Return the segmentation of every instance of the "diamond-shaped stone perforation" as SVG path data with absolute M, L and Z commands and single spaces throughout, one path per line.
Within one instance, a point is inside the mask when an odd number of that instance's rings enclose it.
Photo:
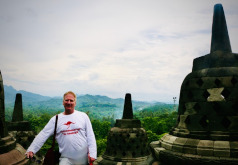
M 206 128 L 208 125 L 209 121 L 206 116 L 204 116 L 200 119 L 199 124 L 204 128 Z
M 193 108 L 198 112 L 201 108 L 202 107 L 198 104 L 200 103 L 196 103 Z
M 206 99 L 211 95 L 209 93 L 206 89 L 203 93 L 203 97 Z
M 224 117 L 222 121 L 221 122 L 222 125 L 226 128 L 228 128 L 230 126 L 231 122 L 227 117 Z
M 196 80 L 198 81 L 196 82 L 199 86 L 200 88 L 204 83 L 202 79 L 198 79 L 200 80 Z
M 221 93 L 223 97 L 224 95 L 224 98 L 228 98 L 230 94 L 230 91 L 229 90 L 225 88 Z
M 136 154 L 133 150 L 132 155 L 132 157 L 136 157 Z
M 178 114 L 184 114 L 185 110 L 186 112 L 186 107 L 184 103 L 180 103 L 179 109 L 178 110 Z
M 237 79 L 233 76 L 231 80 L 231 82 L 234 86 L 238 83 Z
M 124 150 L 122 153 L 123 156 L 126 156 L 126 152 Z
M 184 124 L 190 124 L 190 116 L 187 116 L 184 122 L 186 123 Z
M 141 156 L 145 155 L 144 154 L 143 150 L 142 152 L 141 150 Z
M 215 86 L 220 86 L 221 85 L 221 81 L 218 79 L 217 79 L 213 82 L 217 85 Z

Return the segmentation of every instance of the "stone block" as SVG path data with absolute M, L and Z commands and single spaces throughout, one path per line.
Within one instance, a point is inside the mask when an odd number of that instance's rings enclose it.
M 166 137 L 170 134 L 166 134 L 161 138 L 162 142 L 165 138 Z
M 164 136 L 163 141 L 169 141 L 170 137 L 172 137 L 172 135 L 167 134 L 167 136 Z M 162 139 L 161 138 L 161 140 L 162 140 Z
M 197 154 L 199 155 L 206 156 L 213 156 L 214 154 L 214 141 L 208 140 L 200 140 L 198 144 L 197 150 Z
M 230 145 L 229 141 L 214 141 L 214 156 L 221 157 L 230 157 Z
M 166 149 L 168 150 L 172 150 L 172 144 L 165 142 L 161 142 L 161 146 Z
M 238 141 L 231 141 L 230 144 L 230 148 L 231 154 L 230 152 L 230 157 L 237 158 L 238 158 Z
M 172 146 L 172 150 L 178 152 L 184 153 L 184 149 L 183 151 L 184 147 L 184 146 L 186 142 L 186 141 L 189 139 L 185 138 L 178 137 L 174 142 Z
M 208 117 L 209 125 L 209 129 L 212 131 L 227 131 L 229 126 L 229 122 L 231 121 L 227 120 L 224 120 L 224 116 L 213 115 L 209 115 Z
M 167 142 L 171 144 L 175 143 L 173 142 L 179 137 L 172 136 L 171 136 Z
M 226 117 L 230 120 L 228 121 L 231 121 L 231 123 L 228 129 L 231 131 L 237 131 L 238 125 L 238 116 L 230 116 Z
M 197 147 L 200 140 L 198 139 L 191 139 L 189 138 L 186 142 L 184 146 L 184 153 L 189 154 L 195 154 L 193 155 L 197 154 Z
M 159 160 L 159 156 L 160 152 L 166 150 L 164 148 L 160 147 L 158 148 L 154 148 L 155 153 L 154 151 L 155 155 L 156 159 L 157 157 L 157 160 Z

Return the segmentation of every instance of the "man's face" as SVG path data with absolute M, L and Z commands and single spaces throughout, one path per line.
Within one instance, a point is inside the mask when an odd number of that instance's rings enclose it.
M 68 113 L 72 113 L 73 112 L 76 105 L 76 102 L 74 96 L 72 94 L 68 94 L 64 97 L 63 104 L 65 108 L 65 112 Z

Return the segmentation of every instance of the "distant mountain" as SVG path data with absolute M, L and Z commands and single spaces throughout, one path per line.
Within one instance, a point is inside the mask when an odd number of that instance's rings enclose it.
M 36 102 L 45 101 L 51 99 L 51 97 L 45 96 L 44 96 L 37 94 L 29 92 L 23 90 L 19 90 L 19 91 L 14 88 L 11 86 L 4 85 L 5 101 L 6 104 L 11 104 L 15 102 L 15 98 L 17 93 L 21 93 L 22 94 L 22 98 L 23 102 Z
M 5 98 L 5 102 L 6 108 L 14 109 L 13 108 L 15 102 L 15 98 L 17 93 L 21 93 L 22 94 L 23 104 L 23 108 L 26 110 L 34 112 L 40 112 L 38 111 L 52 113 L 65 110 L 62 104 L 62 96 L 56 97 L 52 97 L 44 96 L 30 92 L 25 91 L 23 90 L 19 90 L 19 91 L 15 89 L 11 86 L 4 85 Z M 124 99 L 122 98 L 113 99 L 106 96 L 96 95 L 91 95 L 88 94 L 84 95 L 77 95 L 77 100 L 76 109 L 81 111 L 88 112 L 97 117 L 108 116 L 115 115 L 113 116 L 118 117 L 120 118 L 122 114 L 124 105 Z M 156 102 L 156 103 L 137 101 L 132 100 L 132 103 L 134 112 L 142 110 L 142 109 L 156 105 L 160 105 L 162 106 L 166 104 L 164 103 Z

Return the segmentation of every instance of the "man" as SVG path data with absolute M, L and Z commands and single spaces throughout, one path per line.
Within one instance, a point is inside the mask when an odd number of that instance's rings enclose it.
M 88 161 L 91 162 L 95 161 L 97 153 L 97 150 L 95 137 L 89 117 L 85 113 L 78 111 L 74 109 L 76 105 L 76 95 L 71 91 L 65 93 L 63 99 L 63 103 L 65 110 L 64 112 L 58 115 L 58 120 L 56 132 L 56 139 L 58 143 L 59 147 L 59 151 L 61 154 L 60 161 L 59 165 L 84 165 L 88 164 Z M 56 117 L 54 115 L 50 120 L 44 128 L 36 137 L 30 146 L 27 150 L 26 154 L 28 158 L 32 158 L 34 154 L 38 151 L 49 137 L 53 135 Z

